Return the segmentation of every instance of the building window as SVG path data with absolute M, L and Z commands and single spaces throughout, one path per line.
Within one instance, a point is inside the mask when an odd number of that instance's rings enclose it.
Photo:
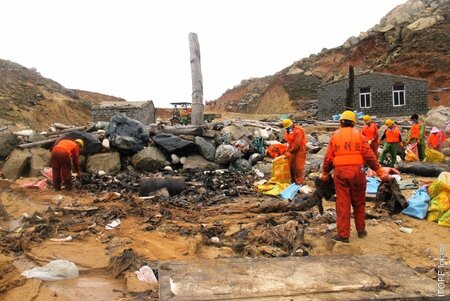
M 370 108 L 371 106 L 371 95 L 370 88 L 360 88 L 360 108 Z
M 403 84 L 393 85 L 393 106 L 404 106 L 405 104 L 405 89 Z

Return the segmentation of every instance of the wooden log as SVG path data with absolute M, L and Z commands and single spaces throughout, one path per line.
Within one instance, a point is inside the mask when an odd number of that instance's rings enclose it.
M 204 106 L 203 103 L 203 82 L 201 70 L 200 52 L 200 48 L 197 35 L 196 33 L 189 33 L 189 39 L 190 57 L 191 67 L 192 89 L 192 111 L 191 120 L 192 124 L 197 125 L 202 125 L 204 120 L 203 119 Z
M 62 130 L 54 132 L 48 132 L 43 134 L 43 135 L 48 137 L 49 136 L 53 136 L 62 134 L 78 130 L 85 130 L 86 128 L 85 126 L 81 126 L 79 127 L 75 127 Z
M 57 140 L 57 138 L 51 138 L 53 139 L 49 139 L 35 142 L 22 144 L 18 145 L 18 147 L 22 149 L 29 148 L 42 145 L 49 143 L 51 143 Z
M 205 130 L 203 126 L 188 125 L 184 126 L 168 126 L 150 125 L 149 127 L 148 125 L 149 133 L 152 135 L 156 135 L 162 133 L 177 135 L 187 135 L 202 136 L 204 131 Z

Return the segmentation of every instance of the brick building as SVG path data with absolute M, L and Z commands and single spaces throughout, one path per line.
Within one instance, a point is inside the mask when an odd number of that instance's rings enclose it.
M 415 113 L 420 114 L 424 114 L 428 112 L 427 89 L 427 81 L 424 79 L 381 73 L 365 73 L 354 76 L 354 93 L 353 101 L 355 110 L 370 115 L 375 115 L 379 117 L 388 116 L 407 116 Z M 319 86 L 318 97 L 318 118 L 323 120 L 326 119 L 331 119 L 333 115 L 341 113 L 345 110 L 345 100 L 349 82 L 348 78 L 346 78 Z
M 99 121 L 110 121 L 111 117 L 115 115 L 120 113 L 125 115 L 133 119 L 140 121 L 144 124 L 147 125 L 156 121 L 156 111 L 153 103 L 150 99 L 149 101 L 129 102 L 118 101 L 116 102 L 103 102 L 99 105 L 92 108 L 92 118 L 94 122 Z

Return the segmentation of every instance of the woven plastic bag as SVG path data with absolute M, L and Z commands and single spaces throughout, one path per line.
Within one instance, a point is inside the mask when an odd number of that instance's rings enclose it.
M 432 221 L 438 221 L 450 208 L 450 172 L 442 172 L 439 176 L 437 180 L 435 181 L 429 186 L 428 191 L 431 199 L 429 208 L 428 213 L 427 220 Z
M 413 144 L 408 144 L 406 148 L 406 152 L 405 161 L 411 162 L 420 160 L 419 159 L 417 143 L 411 143 Z
M 443 162 L 445 159 L 445 155 L 442 153 L 438 151 L 428 147 L 426 147 L 425 152 L 426 157 L 425 160 L 427 162 Z

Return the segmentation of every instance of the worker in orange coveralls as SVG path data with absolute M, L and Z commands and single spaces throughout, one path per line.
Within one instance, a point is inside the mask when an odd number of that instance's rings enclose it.
M 365 136 L 368 141 L 369 146 L 371 147 L 374 152 L 376 156 L 378 156 L 377 154 L 379 145 L 378 132 L 378 127 L 376 123 L 372 121 L 370 116 L 366 114 L 363 118 L 364 124 L 362 128 L 362 134 Z
M 350 234 L 350 221 L 351 213 L 350 207 L 353 207 L 356 230 L 360 239 L 368 235 L 365 229 L 365 208 L 366 176 L 364 165 L 368 165 L 380 177 L 383 182 L 391 180 L 389 174 L 381 168 L 376 156 L 359 130 L 353 127 L 356 123 L 356 115 L 351 111 L 344 111 L 340 118 L 340 129 L 336 130 L 332 136 L 329 143 L 323 165 L 323 172 L 320 178 L 323 182 L 329 181 L 331 171 L 334 166 L 334 181 L 336 192 L 337 234 L 333 237 L 334 240 L 348 243 Z
M 81 177 L 81 173 L 79 159 L 80 150 L 84 147 L 84 141 L 81 139 L 77 139 L 74 141 L 67 139 L 63 139 L 58 142 L 53 148 L 51 152 L 51 159 L 53 179 L 53 185 L 56 190 L 61 190 L 61 180 L 62 180 L 66 189 L 69 190 L 72 188 L 72 165 L 71 158 L 77 173 L 77 177 Z
M 286 129 L 285 135 L 285 139 L 288 143 L 288 147 L 285 154 L 284 154 L 289 160 L 291 177 L 291 181 L 294 182 L 298 185 L 303 183 L 304 179 L 304 173 L 306 158 L 306 137 L 304 132 L 302 128 L 298 125 L 294 125 L 293 121 L 289 119 L 284 119 L 282 122 L 282 126 Z

